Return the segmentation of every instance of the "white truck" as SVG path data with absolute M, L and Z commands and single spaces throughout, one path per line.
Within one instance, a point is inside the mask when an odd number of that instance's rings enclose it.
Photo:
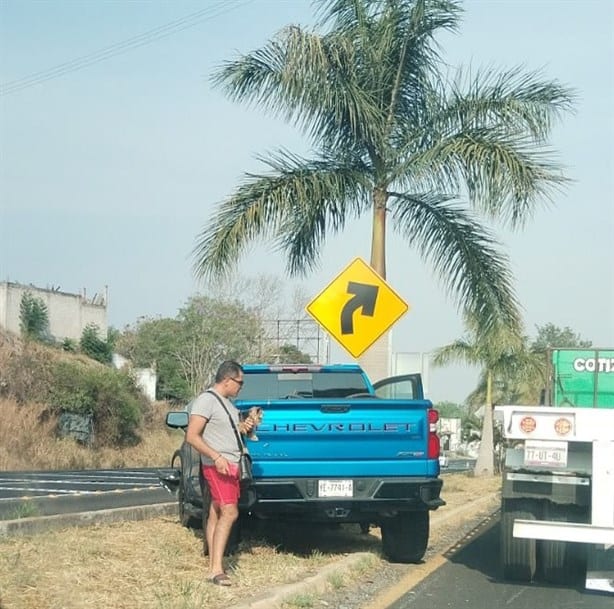
M 502 423 L 507 446 L 503 474 L 501 520 L 501 557 L 504 578 L 528 582 L 536 578 L 555 583 L 571 583 L 581 574 L 585 576 L 585 588 L 614 593 L 614 349 L 556 349 L 549 353 L 549 387 L 545 392 L 545 406 L 504 405 L 495 407 L 495 415 Z

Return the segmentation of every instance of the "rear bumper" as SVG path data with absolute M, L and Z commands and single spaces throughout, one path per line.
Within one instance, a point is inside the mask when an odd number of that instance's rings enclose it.
M 445 504 L 440 495 L 442 480 L 438 478 L 353 478 L 353 497 L 319 497 L 318 492 L 318 478 L 299 478 L 295 479 L 257 479 L 252 488 L 244 492 L 242 498 L 251 513 L 264 518 L 274 517 L 306 517 L 313 521 L 327 521 L 336 520 L 348 522 L 357 522 L 377 519 L 378 516 L 391 516 L 401 512 L 433 510 Z

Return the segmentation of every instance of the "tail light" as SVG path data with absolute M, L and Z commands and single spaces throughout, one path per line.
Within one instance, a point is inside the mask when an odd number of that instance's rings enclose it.
M 437 423 L 439 419 L 439 412 L 431 407 L 428 411 L 428 423 L 429 427 L 428 434 L 427 458 L 432 459 L 438 459 L 440 454 L 440 440 L 437 434 Z

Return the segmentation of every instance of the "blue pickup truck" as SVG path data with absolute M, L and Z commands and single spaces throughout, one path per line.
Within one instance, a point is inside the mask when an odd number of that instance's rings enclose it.
M 264 411 L 263 421 L 257 430 L 257 441 L 246 441 L 253 460 L 254 485 L 243 493 L 240 504 L 242 516 L 280 520 L 337 523 L 359 523 L 364 530 L 371 525 L 380 526 L 384 553 L 390 561 L 408 563 L 421 561 L 428 544 L 430 511 L 446 504 L 440 497 L 442 481 L 439 477 L 440 443 L 435 431 L 438 415 L 430 401 L 424 398 L 420 376 L 415 374 L 391 378 L 372 384 L 360 366 L 353 364 L 314 365 L 254 365 L 244 365 L 244 386 L 235 404 L 242 412 L 259 405 Z M 187 526 L 201 524 L 208 511 L 209 498 L 201 480 L 198 455 L 185 441 L 172 457 L 171 469 L 160 473 L 161 484 L 177 494 L 182 523 Z M 169 427 L 186 429 L 189 413 L 189 404 L 186 410 L 169 412 L 166 422 Z

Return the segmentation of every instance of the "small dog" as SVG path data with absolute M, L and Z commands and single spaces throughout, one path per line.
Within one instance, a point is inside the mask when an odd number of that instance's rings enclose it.
M 247 434 L 247 438 L 253 441 L 258 441 L 259 439 L 255 432 L 257 427 L 261 424 L 264 414 L 262 407 L 253 407 L 248 410 L 247 415 L 245 418 L 246 421 L 250 421 L 253 425 L 252 430 Z

